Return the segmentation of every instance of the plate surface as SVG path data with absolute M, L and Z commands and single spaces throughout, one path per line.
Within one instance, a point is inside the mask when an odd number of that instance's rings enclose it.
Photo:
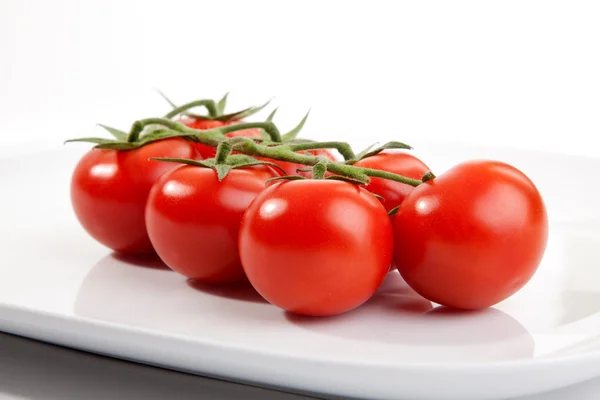
M 114 254 L 93 241 L 79 226 L 71 210 L 68 194 L 71 171 L 82 152 L 69 150 L 36 154 L 35 159 L 0 159 L 0 255 L 0 330 L 62 345 L 121 358 L 224 379 L 317 394 L 374 399 L 499 399 L 554 389 L 600 375 L 600 210 L 600 193 L 585 171 L 600 171 L 600 159 L 502 149 L 437 144 L 419 146 L 420 153 L 437 173 L 466 158 L 496 158 L 520 167 L 536 182 L 546 201 L 552 223 L 547 251 L 537 274 L 523 290 L 497 306 L 481 312 L 457 313 L 433 307 L 404 284 L 397 272 L 390 273 L 378 293 L 360 309 L 337 317 L 315 319 L 295 317 L 267 304 L 250 287 L 214 288 L 191 284 L 154 259 L 127 259 Z

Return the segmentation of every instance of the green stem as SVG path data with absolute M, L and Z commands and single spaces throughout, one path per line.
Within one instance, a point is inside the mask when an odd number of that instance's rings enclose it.
M 327 162 L 323 160 L 321 160 L 313 166 L 312 174 L 312 178 L 315 179 L 323 179 L 327 170 Z
M 351 160 L 357 158 L 353 151 L 351 147 L 348 143 L 342 142 L 314 142 L 312 143 L 291 144 L 290 147 L 293 151 L 298 151 L 318 149 L 326 149 L 331 148 L 335 149 L 343 156 L 345 160 Z
M 283 161 L 312 166 L 321 161 L 320 157 L 311 156 L 297 153 L 291 150 L 293 145 L 283 145 L 271 147 L 260 145 L 248 138 L 242 137 L 238 137 L 229 140 L 234 149 L 245 154 L 268 158 L 276 160 Z M 385 171 L 373 169 L 357 167 L 339 163 L 327 163 L 327 170 L 336 174 L 346 176 L 361 181 L 365 181 L 365 177 L 378 177 L 404 183 L 413 186 L 421 185 L 422 181 Z
M 281 135 L 278 129 L 274 123 L 270 122 L 247 122 L 249 123 L 244 123 L 225 126 L 217 128 L 224 134 L 241 130 L 257 128 L 262 129 L 268 134 L 272 142 L 281 142 Z
M 249 138 L 245 137 L 236 137 L 229 140 L 235 150 L 248 155 L 255 155 L 276 160 L 285 161 L 311 166 L 315 164 L 320 160 L 317 157 L 309 156 L 291 151 L 290 145 L 268 146 L 259 145 Z
M 422 180 L 423 183 L 433 179 L 437 177 L 436 176 L 433 172 L 429 171 L 427 171 L 423 176 L 421 180 Z
M 214 117 L 218 116 L 219 112 L 217 106 L 213 100 L 207 99 L 197 100 L 180 106 L 175 108 L 171 111 L 165 115 L 165 118 L 172 118 L 177 115 L 192 108 L 200 106 L 204 106 L 207 110 L 210 117 Z
M 231 154 L 232 148 L 231 143 L 230 145 L 227 141 L 223 141 L 218 144 L 216 152 L 216 164 L 225 164 L 227 157 Z
M 180 123 L 167 119 L 163 118 L 149 118 L 147 119 L 139 120 L 134 122 L 127 137 L 127 142 L 134 142 L 138 141 L 141 133 L 146 126 L 155 124 L 157 125 L 161 125 L 173 130 L 184 133 L 188 128 L 184 125 Z
M 348 144 L 340 142 L 281 144 L 273 146 L 260 145 L 248 137 L 241 137 L 227 138 L 223 134 L 246 129 L 259 128 L 264 130 L 270 135 L 273 142 L 281 141 L 281 137 L 278 128 L 271 122 L 256 122 L 239 124 L 221 127 L 208 130 L 196 130 L 189 128 L 182 124 L 168 119 L 160 118 L 149 118 L 134 122 L 128 137 L 128 142 L 136 142 L 145 126 L 153 124 L 161 125 L 177 132 L 182 136 L 193 137 L 195 141 L 214 147 L 218 147 L 217 161 L 225 161 L 232 149 L 248 155 L 255 156 L 310 166 L 320 163 L 325 164 L 326 170 L 338 175 L 342 175 L 363 182 L 368 182 L 368 177 L 375 177 L 387 179 L 415 186 L 420 185 L 423 181 L 380 170 L 357 167 L 347 164 L 324 161 L 322 157 L 315 156 L 294 152 L 303 150 L 323 148 L 335 148 L 343 154 L 345 158 L 353 156 L 353 152 Z M 424 179 L 433 178 L 434 174 L 426 175 Z M 321 174 L 318 170 L 316 178 Z
M 385 171 L 367 168 L 351 167 L 359 170 L 367 176 L 376 177 L 387 179 L 407 184 L 411 186 L 417 186 L 423 182 L 420 180 L 410 178 L 400 175 Z M 333 169 L 329 169 L 334 173 Z

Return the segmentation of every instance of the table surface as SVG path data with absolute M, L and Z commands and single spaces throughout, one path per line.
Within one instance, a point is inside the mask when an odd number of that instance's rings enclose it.
M 229 400 L 233 399 L 290 400 L 308 400 L 317 398 L 287 393 L 186 374 L 91 354 L 6 334 L 0 333 L 0 400 L 55 400 L 84 399 L 94 400 L 118 398 L 151 400 L 156 399 Z M 543 394 L 519 398 L 518 400 L 561 400 L 567 398 L 576 398 L 580 400 L 596 399 L 600 391 L 600 378 L 585 383 Z
M 232 399 L 265 400 L 307 400 L 313 398 L 186 374 L 87 353 L 6 334 L 0 333 L 0 399 L 62 400 L 77 399 L 97 400 L 102 399 L 143 399 L 148 400 L 161 399 L 228 400 Z

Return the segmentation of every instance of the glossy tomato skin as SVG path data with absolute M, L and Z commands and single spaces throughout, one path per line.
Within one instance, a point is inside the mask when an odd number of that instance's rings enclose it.
M 398 152 L 384 151 L 376 155 L 362 159 L 353 165 L 360 167 L 387 171 L 411 178 L 420 180 L 427 171 L 429 171 L 429 167 L 418 158 L 406 152 Z M 372 177 L 370 182 L 365 188 L 369 191 L 382 197 L 381 202 L 388 211 L 398 206 L 414 188 L 413 186 L 387 179 Z
M 391 261 L 393 250 L 393 234 L 390 220 L 385 210 L 375 197 L 363 189 L 347 182 L 328 180 L 299 180 L 281 182 L 271 185 L 257 196 L 244 215 L 240 229 L 239 246 L 242 263 L 247 276 L 254 288 L 269 302 L 289 312 L 312 316 L 323 316 L 339 314 L 354 309 L 369 299 L 383 281 Z
M 173 270 L 189 278 L 209 283 L 228 283 L 246 280 L 239 258 L 237 242 L 240 222 L 243 214 L 252 200 L 264 189 L 266 180 L 278 175 L 270 168 L 262 166 L 233 170 L 219 183 L 215 170 L 191 166 L 182 166 L 164 175 L 154 186 L 149 196 L 146 211 L 146 220 L 149 236 L 159 256 Z
M 152 157 L 195 158 L 197 153 L 192 143 L 176 137 L 152 143 L 135 150 L 125 151 L 93 149 L 84 155 L 75 168 L 71 183 L 71 200 L 77 218 L 88 233 L 102 244 L 118 252 L 131 254 L 152 253 L 153 249 L 147 234 L 144 219 L 144 212 L 147 196 L 154 182 L 165 172 L 174 168 L 176 164 L 148 160 Z
M 405 199 L 396 215 L 392 217 L 395 235 L 395 263 L 402 276 L 411 287 L 424 297 L 436 303 L 460 309 L 482 309 L 493 305 L 509 297 L 525 285 L 536 271 L 545 250 L 548 234 L 547 212 L 540 194 L 532 181 L 516 168 L 504 163 L 493 161 L 469 161 L 456 166 L 440 176 L 419 186 Z
M 206 130 L 229 125 L 234 125 L 246 122 L 245 121 L 239 120 L 228 121 L 226 122 L 214 120 L 207 120 L 185 117 L 178 121 L 193 129 L 202 130 Z M 194 143 L 202 159 L 214 158 L 216 154 L 216 148 L 199 143 Z M 228 133 L 224 136 L 231 137 L 236 137 L 240 136 L 251 137 L 261 137 L 261 129 L 245 129 L 243 130 Z

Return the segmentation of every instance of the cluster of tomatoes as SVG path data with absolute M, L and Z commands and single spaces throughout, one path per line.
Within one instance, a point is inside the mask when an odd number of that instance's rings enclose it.
M 204 160 L 215 157 L 215 148 L 186 138 L 168 137 L 128 150 L 93 148 L 79 161 L 72 178 L 71 193 L 74 210 L 83 227 L 98 241 L 117 252 L 136 254 L 155 252 L 173 270 L 191 279 L 219 285 L 248 280 L 267 301 L 289 312 L 315 316 L 333 315 L 352 310 L 368 300 L 379 287 L 387 273 L 399 273 L 416 292 L 435 303 L 462 309 L 477 309 L 491 306 L 514 294 L 533 276 L 544 253 L 548 232 L 547 214 L 540 194 L 529 178 L 512 166 L 498 161 L 470 161 L 462 163 L 435 178 L 426 164 L 406 151 L 385 150 L 351 162 L 354 167 L 385 171 L 424 181 L 416 187 L 392 180 L 374 177 L 365 185 L 334 179 L 310 179 L 310 172 L 297 171 L 307 166 L 283 160 L 267 160 L 281 168 L 262 164 L 230 169 L 223 178 L 212 168 L 163 162 L 152 158 Z M 236 119 L 226 121 L 197 116 L 178 117 L 178 121 L 198 131 L 239 123 Z M 261 138 L 261 129 L 244 129 L 226 135 Z M 335 163 L 337 159 L 328 150 L 318 149 L 307 152 Z M 288 175 L 302 175 L 309 179 L 273 180 L 282 174 L 281 169 Z

